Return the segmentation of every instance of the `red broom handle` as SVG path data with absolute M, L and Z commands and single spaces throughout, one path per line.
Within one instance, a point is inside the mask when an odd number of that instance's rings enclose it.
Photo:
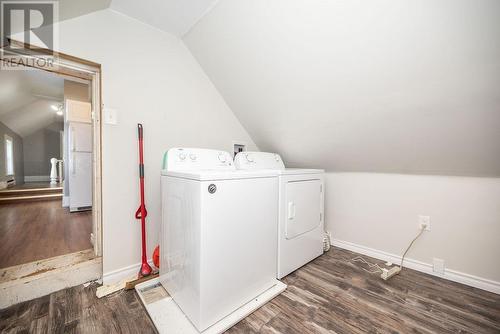
M 145 204 L 144 179 L 144 172 L 143 149 L 143 128 L 142 124 L 138 124 L 139 153 L 139 166 L 140 188 L 140 206 L 135 215 L 137 219 L 141 219 L 142 248 L 142 263 L 140 273 L 143 276 L 148 276 L 151 272 L 151 268 L 147 262 L 146 247 L 146 242 L 145 219 L 147 216 L 147 212 Z

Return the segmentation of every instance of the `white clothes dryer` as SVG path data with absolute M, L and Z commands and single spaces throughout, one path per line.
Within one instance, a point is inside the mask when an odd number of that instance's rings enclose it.
M 324 170 L 316 169 L 286 168 L 279 154 L 264 152 L 239 152 L 234 159 L 237 170 L 257 171 L 272 170 L 279 172 L 279 192 L 277 199 L 279 204 L 278 231 L 277 277 L 282 278 L 297 269 L 319 256 L 323 254 L 324 222 Z

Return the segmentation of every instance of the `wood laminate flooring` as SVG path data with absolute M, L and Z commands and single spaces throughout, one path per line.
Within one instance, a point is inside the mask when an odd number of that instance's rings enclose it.
M 92 215 L 91 211 L 71 213 L 61 205 L 61 200 L 42 201 L 5 204 L 0 205 L 0 268 L 4 268 L 17 265 L 92 248 L 90 241 L 90 235 L 92 228 Z
M 428 333 L 500 333 L 500 295 L 487 292 L 406 269 L 389 281 L 383 281 L 375 274 L 369 274 L 350 262 L 357 254 L 335 248 L 283 279 L 289 285 L 286 291 L 230 329 L 227 333 L 274 333 Z M 95 286 L 78 286 L 8 308 L 0 311 L 0 332 L 8 333 L 154 333 L 155 329 L 134 291 L 125 291 L 100 299 L 95 298 Z M 382 262 L 364 257 L 373 262 Z

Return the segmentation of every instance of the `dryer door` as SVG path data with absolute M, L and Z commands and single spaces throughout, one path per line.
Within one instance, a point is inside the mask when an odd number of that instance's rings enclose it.
M 292 239 L 302 234 L 309 232 L 319 226 L 321 221 L 321 180 L 306 180 L 304 181 L 291 181 L 286 184 L 286 200 L 284 204 L 286 205 L 286 218 L 285 231 L 286 239 Z

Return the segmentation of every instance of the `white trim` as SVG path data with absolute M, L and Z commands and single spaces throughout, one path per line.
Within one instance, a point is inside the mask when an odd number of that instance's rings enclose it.
M 498 294 L 500 294 L 500 282 L 476 276 L 450 269 L 446 269 L 443 275 L 434 272 L 431 264 L 426 263 L 416 260 L 405 258 L 404 267 L 435 276 L 484 290 Z M 401 260 L 401 256 L 396 255 L 357 244 L 346 241 L 335 239 L 332 240 L 332 245 L 381 260 L 388 261 L 398 264 Z
M 24 182 L 48 182 L 50 181 L 50 177 L 47 175 L 41 175 L 39 176 L 24 176 Z
M 103 274 L 102 279 L 104 285 L 108 285 L 115 284 L 125 279 L 130 278 L 137 275 L 141 266 L 141 263 L 137 263 L 132 265 L 131 265 L 114 270 Z M 155 267 L 151 258 L 148 262 L 153 269 Z
M 62 207 L 69 207 L 70 203 L 70 199 L 69 196 L 63 196 L 62 199 Z

